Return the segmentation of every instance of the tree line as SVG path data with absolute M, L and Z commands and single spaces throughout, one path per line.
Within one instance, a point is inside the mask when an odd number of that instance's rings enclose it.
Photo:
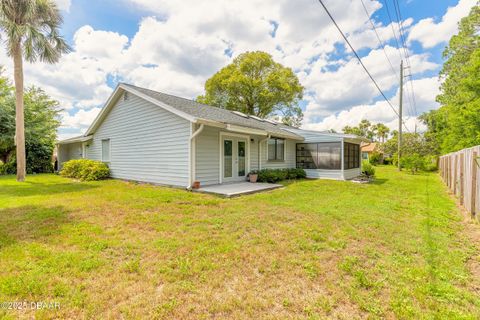
M 438 109 L 422 114 L 420 118 L 428 127 L 424 137 L 434 147 L 434 152 L 438 154 L 445 154 L 480 144 L 480 5 L 476 4 L 472 9 L 469 15 L 460 21 L 458 34 L 452 37 L 443 54 L 446 60 L 440 73 L 440 78 L 442 82 L 437 100 L 442 106 Z

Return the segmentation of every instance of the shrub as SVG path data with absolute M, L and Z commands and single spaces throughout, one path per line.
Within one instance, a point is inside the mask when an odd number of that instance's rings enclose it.
M 425 159 L 424 170 L 427 171 L 437 171 L 438 169 L 438 156 L 432 155 L 430 156 L 426 156 Z
M 425 168 L 425 157 L 420 156 L 420 155 L 416 153 L 408 156 L 401 157 L 400 162 L 402 167 L 411 171 L 412 174 L 420 170 L 424 170 Z
M 16 174 L 16 161 L 10 161 L 6 163 L 4 163 L 0 162 L 0 175 Z
M 289 168 L 287 169 L 264 169 L 257 171 L 252 171 L 252 173 L 257 173 L 258 177 L 257 182 L 264 182 L 273 183 L 287 179 L 291 180 L 296 179 L 302 179 L 306 177 L 306 173 L 303 169 L 297 168 Z
M 372 152 L 369 156 L 369 160 L 370 164 L 375 165 L 381 164 L 382 160 L 382 155 L 380 153 L 376 152 Z
M 373 165 L 367 160 L 363 160 L 365 161 L 362 161 L 362 173 L 369 177 L 374 176 L 375 174 L 375 169 Z
M 108 178 L 110 174 L 110 171 L 107 165 L 103 162 L 86 159 L 78 159 L 74 160 L 70 160 L 63 164 L 63 168 L 60 172 L 61 176 L 78 179 L 82 181 L 93 181 Z
M 393 157 L 386 157 L 388 158 L 384 158 L 384 164 L 389 165 L 393 165 L 394 161 Z

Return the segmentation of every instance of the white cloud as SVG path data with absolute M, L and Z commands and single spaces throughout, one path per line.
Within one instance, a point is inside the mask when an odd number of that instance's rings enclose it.
M 80 110 L 71 116 L 68 112 L 63 112 L 62 117 L 62 126 L 65 128 L 80 128 L 84 131 L 93 121 L 98 114 L 101 108 L 93 108 L 89 110 Z
M 381 122 L 385 124 L 393 130 L 398 129 L 398 117 L 386 101 L 382 100 L 371 104 L 366 104 L 356 105 L 350 108 L 328 116 L 317 122 L 307 122 L 302 126 L 306 129 L 318 130 L 322 131 L 332 129 L 340 131 L 346 126 L 356 126 L 361 120 L 366 119 L 374 123 Z M 413 85 L 416 89 L 415 93 L 417 110 L 418 115 L 429 110 L 438 108 L 438 104 L 435 99 L 439 92 L 439 83 L 437 77 L 418 79 L 413 81 Z M 416 118 L 413 109 L 410 109 L 408 97 L 410 93 L 410 83 L 404 83 L 404 121 L 408 129 L 413 132 L 416 124 L 419 131 L 425 128 Z M 314 103 L 309 104 L 305 113 L 305 118 L 310 119 L 316 116 L 315 112 L 319 106 Z M 396 95 L 390 100 L 396 111 L 398 111 L 399 92 L 398 89 Z
M 477 3 L 477 0 L 460 0 L 456 6 L 450 7 L 440 21 L 436 22 L 435 18 L 428 18 L 420 20 L 417 24 L 412 27 L 409 34 L 408 41 L 417 41 L 421 43 L 424 48 L 431 48 L 441 43 L 448 41 L 452 36 L 458 32 L 458 24 L 459 20 L 467 15 L 472 7 Z
M 329 129 L 340 128 L 345 124 L 356 124 L 359 115 L 389 122 L 389 110 L 376 101 L 378 92 L 348 49 L 342 50 L 343 41 L 318 2 L 309 0 L 290 1 L 286 0 L 212 0 L 207 3 L 193 0 L 177 1 L 125 0 L 132 5 L 132 10 L 139 6 L 152 14 L 140 20 L 137 33 L 131 38 L 115 32 L 99 30 L 87 25 L 82 27 L 75 33 L 72 46 L 74 51 L 62 57 L 59 63 L 54 65 L 38 64 L 25 66 L 26 83 L 39 85 L 55 98 L 70 112 L 64 119 L 64 127 L 82 129 L 108 97 L 112 90 L 111 85 L 119 81 L 123 81 L 192 99 L 202 93 L 205 80 L 239 54 L 246 51 L 261 50 L 269 52 L 275 60 L 294 69 L 307 91 L 305 98 L 308 104 L 305 113 L 305 126 Z M 356 49 L 370 49 L 362 59 L 383 90 L 392 92 L 396 90 L 399 75 L 392 72 L 367 18 L 360 1 L 338 1 L 330 0 L 325 3 Z M 435 70 L 439 66 L 431 62 L 429 55 L 411 52 L 412 71 L 419 79 L 423 72 Z M 432 82 L 428 79 L 418 83 L 417 101 L 431 101 Z M 393 37 L 391 26 L 374 21 L 377 30 L 384 41 L 390 44 Z M 386 50 L 396 72 L 399 64 L 398 50 L 387 45 Z M 381 1 L 364 1 L 373 18 L 382 5 Z M 459 13 L 453 15 L 450 11 L 444 16 L 442 28 L 451 23 Z M 413 21 L 410 17 L 402 23 L 408 31 L 417 32 Z M 57 1 L 64 11 L 69 9 L 71 1 Z M 7 68 L 11 70 L 11 62 L 8 58 Z M 460 0 L 463 7 L 469 0 Z M 4 52 L 0 52 L 0 60 L 4 59 Z

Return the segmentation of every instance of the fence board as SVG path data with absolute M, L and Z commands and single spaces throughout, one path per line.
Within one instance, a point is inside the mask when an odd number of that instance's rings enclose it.
M 442 156 L 439 160 L 439 168 L 440 176 L 453 194 L 459 197 L 460 203 L 469 212 L 479 220 L 480 215 L 479 211 L 480 203 L 479 199 L 480 197 L 480 171 L 475 160 L 478 155 L 480 155 L 480 146 L 476 146 L 471 148 L 465 149 Z

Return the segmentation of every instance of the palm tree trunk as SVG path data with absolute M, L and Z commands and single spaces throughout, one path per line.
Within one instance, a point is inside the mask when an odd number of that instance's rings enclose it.
M 24 121 L 24 106 L 23 93 L 24 89 L 23 76 L 23 66 L 21 46 L 19 40 L 15 45 L 13 54 L 14 70 L 15 95 L 16 97 L 16 131 L 15 135 L 16 151 L 17 173 L 17 181 L 22 182 L 25 180 L 26 168 L 25 140 Z

